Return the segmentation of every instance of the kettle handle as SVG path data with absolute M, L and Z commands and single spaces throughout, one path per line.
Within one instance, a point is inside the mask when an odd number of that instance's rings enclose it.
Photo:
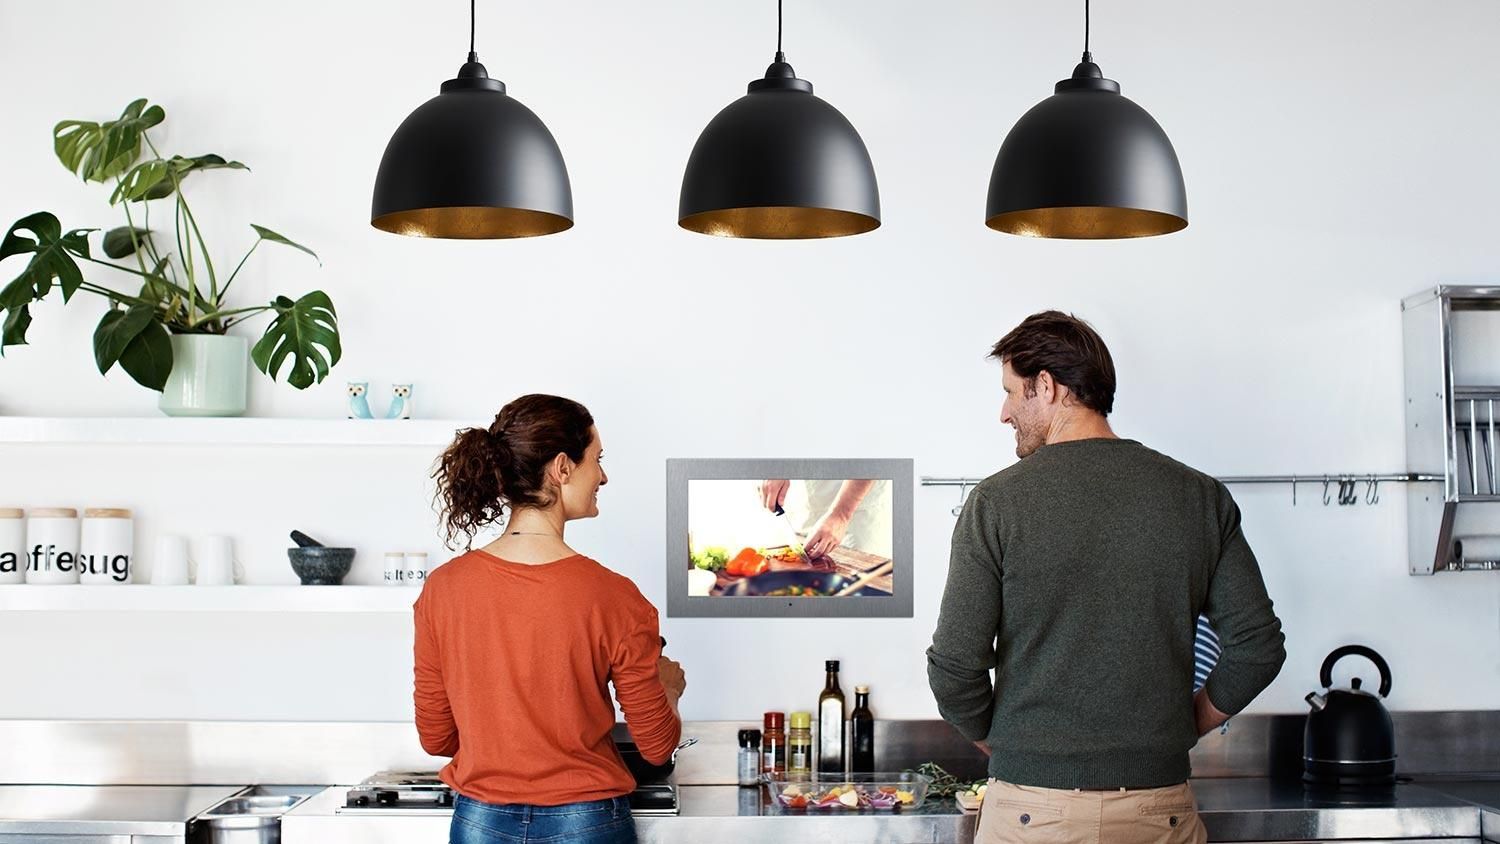
M 1326 658 L 1321 667 L 1319 678 L 1324 688 L 1332 688 L 1332 670 L 1336 662 L 1346 656 L 1356 655 L 1365 657 L 1375 664 L 1380 674 L 1379 696 L 1383 698 L 1388 696 L 1392 685 L 1391 671 L 1385 660 L 1371 648 L 1361 645 L 1345 645 L 1334 650 Z

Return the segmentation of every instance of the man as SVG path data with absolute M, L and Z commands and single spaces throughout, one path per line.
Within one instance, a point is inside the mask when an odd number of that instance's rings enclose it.
M 804 549 L 809 559 L 818 560 L 843 544 L 880 557 L 891 558 L 893 545 L 892 519 L 893 515 L 889 480 L 849 479 L 810 479 L 800 482 L 804 489 L 805 505 L 800 513 L 800 534 L 806 537 Z M 758 487 L 766 511 L 781 514 L 793 484 L 790 479 L 766 479 Z
M 1239 511 L 1222 483 L 1132 441 L 1118 438 L 1107 423 L 1117 381 L 1106 344 L 1088 324 L 1067 314 L 1049 311 L 1032 315 L 995 345 L 990 356 L 1000 360 L 1005 398 L 1000 421 L 1015 427 L 1018 462 L 975 487 L 955 528 L 948 579 L 928 660 L 930 684 L 942 716 L 989 755 L 990 782 L 979 819 L 977 842 L 1044 840 L 1078 842 L 1202 842 L 1207 839 L 1189 785 L 1189 750 L 1201 736 L 1241 710 L 1274 679 L 1284 659 L 1283 635 L 1253 554 L 1242 536 Z M 1200 612 L 1219 634 L 1222 651 L 1201 692 L 1193 694 L 1195 630 Z

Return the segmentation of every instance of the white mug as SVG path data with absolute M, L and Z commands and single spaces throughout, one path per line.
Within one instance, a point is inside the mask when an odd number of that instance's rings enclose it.
M 204 538 L 200 544 L 197 559 L 195 584 L 201 586 L 224 586 L 233 585 L 244 577 L 243 569 L 234 558 L 232 537 L 223 535 L 213 535 Z
M 188 546 L 186 537 L 178 535 L 163 535 L 158 538 L 156 558 L 153 563 L 150 581 L 152 585 L 188 585 L 190 578 L 190 565 L 188 555 Z

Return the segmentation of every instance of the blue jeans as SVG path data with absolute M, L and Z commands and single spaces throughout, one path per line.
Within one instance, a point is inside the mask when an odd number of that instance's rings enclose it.
M 536 806 L 524 804 L 490 804 L 457 795 L 448 844 L 502 844 L 542 842 L 566 842 L 580 844 L 636 844 L 637 838 L 628 799 L 624 797 L 552 806 Z

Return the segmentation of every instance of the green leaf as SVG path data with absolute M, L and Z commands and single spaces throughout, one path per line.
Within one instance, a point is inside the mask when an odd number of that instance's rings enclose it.
M 5 289 L 4 301 L 16 301 L 18 284 L 31 290 L 31 299 L 41 299 L 49 293 L 54 279 L 60 284 L 66 302 L 84 281 L 73 256 L 89 258 L 87 234 L 95 229 L 75 229 L 63 235 L 58 218 L 47 212 L 37 212 L 16 222 L 0 243 L 0 261 L 13 255 L 32 253 L 31 261 L 14 282 Z M 23 237 L 20 232 L 30 232 L 32 237 Z
M 7 309 L 17 308 L 28 304 L 35 300 L 34 286 L 29 277 L 23 276 L 15 279 L 0 290 L 0 308 Z
M 146 229 L 123 226 L 108 231 L 103 237 L 102 248 L 107 257 L 114 259 L 122 259 L 134 253 L 138 244 L 142 243 L 150 235 L 150 231 Z
M 293 241 L 271 230 L 255 224 L 251 224 L 253 229 L 257 232 L 260 237 L 265 240 L 290 246 L 306 253 L 318 260 L 321 266 L 321 260 L 312 250 Z
M 163 198 L 171 194 L 174 189 L 171 179 L 169 162 L 158 158 L 143 162 L 130 169 L 123 177 L 110 196 L 109 202 L 113 206 L 123 199 L 127 201 L 139 201 Z
M 0 356 L 3 356 L 4 348 L 9 345 L 23 345 L 27 344 L 26 332 L 32 320 L 29 311 L 29 305 L 21 305 L 9 309 L 3 324 L 0 328 Z
M 164 120 L 165 112 L 158 106 L 147 107 L 146 99 L 138 99 L 129 104 L 118 119 L 104 123 L 70 120 L 59 122 L 54 128 L 54 151 L 67 169 L 86 181 L 105 182 L 125 172 L 140 155 L 143 133 Z
M 161 392 L 171 371 L 173 359 L 169 334 L 161 324 L 153 320 L 124 348 L 119 358 L 119 364 L 137 383 L 156 391 Z
M 176 174 L 180 177 L 195 171 L 215 169 L 230 169 L 249 170 L 247 166 L 237 161 L 228 161 L 214 153 L 188 158 L 180 156 L 173 156 L 169 163 Z
M 105 313 L 94 333 L 93 341 L 96 363 L 101 374 L 107 373 L 115 364 L 128 346 L 155 319 L 156 309 L 151 305 L 134 305 L 125 310 L 112 309 Z
M 329 297 L 323 291 L 312 291 L 295 302 L 280 296 L 271 304 L 279 314 L 251 350 L 251 357 L 258 369 L 275 380 L 287 358 L 292 357 L 292 365 L 287 381 L 296 388 L 303 389 L 324 379 L 332 366 L 342 357 L 335 309 Z

